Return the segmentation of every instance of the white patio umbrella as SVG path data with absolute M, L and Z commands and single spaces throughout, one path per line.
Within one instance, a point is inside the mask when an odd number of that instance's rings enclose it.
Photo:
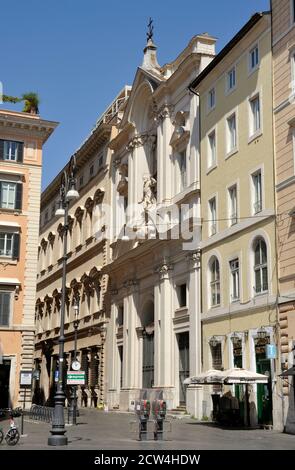
M 224 379 L 224 371 L 212 369 L 210 369 L 204 372 L 203 372 L 196 376 L 190 377 L 186 379 L 185 379 L 183 383 L 187 385 L 194 384 L 206 384 L 210 385 L 217 384 L 222 384 Z
M 268 383 L 269 378 L 265 375 L 241 368 L 231 368 L 223 372 L 224 380 L 224 384 L 264 384 Z

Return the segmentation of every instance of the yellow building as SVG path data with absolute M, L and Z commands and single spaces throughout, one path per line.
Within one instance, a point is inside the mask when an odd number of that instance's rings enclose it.
M 269 384 L 250 386 L 251 424 L 271 425 L 281 429 L 280 401 L 278 397 L 276 379 L 277 359 L 268 359 L 268 344 L 277 344 L 277 280 L 274 182 L 272 107 L 272 82 L 271 13 L 255 14 L 197 78 L 192 82 L 192 89 L 200 95 L 201 168 L 202 249 L 202 297 L 203 369 L 225 369 L 236 366 L 249 369 L 269 375 Z M 235 386 L 232 390 L 240 401 L 241 419 L 246 419 L 246 411 L 243 406 L 243 386 Z M 211 390 L 204 389 L 204 409 L 208 416 L 212 407 Z
M 19 387 L 20 370 L 28 371 L 33 369 L 34 337 L 35 324 L 34 312 L 37 266 L 37 253 L 42 165 L 42 147 L 57 126 L 56 122 L 44 120 L 38 115 L 20 112 L 1 110 L 0 115 L 0 408 L 22 404 L 22 391 Z M 29 404 L 30 396 L 28 392 L 26 399 Z

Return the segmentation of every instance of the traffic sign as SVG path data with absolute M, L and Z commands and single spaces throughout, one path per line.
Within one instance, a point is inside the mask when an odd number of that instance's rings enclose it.
M 85 371 L 70 371 L 68 372 L 67 373 L 67 385 L 85 385 Z
M 33 371 L 31 370 L 24 370 L 20 371 L 20 386 L 31 386 L 32 384 L 32 377 Z
M 275 344 L 267 344 L 266 347 L 266 355 L 267 359 L 276 359 L 277 355 L 277 348 Z

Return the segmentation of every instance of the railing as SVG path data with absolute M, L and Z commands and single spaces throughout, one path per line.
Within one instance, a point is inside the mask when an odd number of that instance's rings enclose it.
M 38 421 L 42 421 L 47 423 L 51 423 L 52 421 L 54 408 L 52 407 L 48 407 L 37 405 L 32 405 L 29 412 L 25 413 L 27 414 L 28 413 L 30 419 Z

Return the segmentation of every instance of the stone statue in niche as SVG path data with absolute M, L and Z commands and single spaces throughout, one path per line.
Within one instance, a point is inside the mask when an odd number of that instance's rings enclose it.
M 142 203 L 145 211 L 149 210 L 150 208 L 156 204 L 156 189 L 157 181 L 153 177 L 146 175 L 143 178 L 143 197 L 141 201 L 138 203 Z

